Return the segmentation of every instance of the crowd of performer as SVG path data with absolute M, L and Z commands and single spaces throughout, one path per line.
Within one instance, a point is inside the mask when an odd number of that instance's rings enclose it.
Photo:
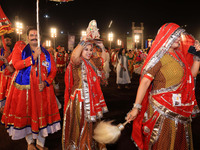
M 148 55 L 147 49 L 133 49 L 129 50 L 124 48 L 109 49 L 104 46 L 97 29 L 96 23 L 94 20 L 89 23 L 87 36 L 82 37 L 80 42 L 71 53 L 67 52 L 64 47 L 58 45 L 56 49 L 37 46 L 37 29 L 33 27 L 29 28 L 27 32 L 27 36 L 28 44 L 22 41 L 17 41 L 12 49 L 12 38 L 8 35 L 4 35 L 4 44 L 0 52 L 0 110 L 2 114 L 1 123 L 4 124 L 7 131 L 13 140 L 25 138 L 27 142 L 27 150 L 48 150 L 45 146 L 45 138 L 49 135 L 61 129 L 61 120 L 63 118 L 62 135 L 62 150 L 81 150 L 106 149 L 106 145 L 102 143 L 98 143 L 92 138 L 94 127 L 108 110 L 103 94 L 101 90 L 101 85 L 108 85 L 108 81 L 110 77 L 111 65 L 116 75 L 116 84 L 118 89 L 124 88 L 129 89 L 134 72 L 141 75 L 140 83 L 135 102 L 131 111 L 127 113 L 126 121 L 133 121 L 134 127 L 138 129 L 133 130 L 132 137 L 135 142 L 140 149 L 178 149 L 182 141 L 181 149 L 192 149 L 191 126 L 191 116 L 199 112 L 195 97 L 193 77 L 196 77 L 200 64 L 200 59 L 198 56 L 188 55 L 189 46 L 193 45 L 195 50 L 199 51 L 200 47 L 198 42 L 186 45 L 179 36 L 185 31 L 177 25 L 172 23 L 162 26 Z M 61 119 L 59 111 L 60 104 L 55 95 L 55 86 L 56 74 L 65 76 L 65 99 L 63 109 L 64 117 Z M 193 39 L 185 34 L 185 39 Z M 167 136 L 168 138 L 167 142 L 162 140 Z

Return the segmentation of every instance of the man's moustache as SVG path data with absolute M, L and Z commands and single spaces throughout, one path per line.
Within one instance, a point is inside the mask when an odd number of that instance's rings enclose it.
M 37 39 L 31 39 L 31 41 L 37 41 Z
M 6 44 L 7 47 L 11 47 L 11 44 Z

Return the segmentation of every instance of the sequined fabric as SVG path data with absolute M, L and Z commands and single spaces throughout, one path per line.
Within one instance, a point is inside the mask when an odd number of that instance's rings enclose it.
M 72 88 L 72 92 L 70 93 L 74 93 L 75 90 L 78 89 L 82 88 L 82 84 L 81 73 L 81 63 L 77 65 L 76 63 L 76 65 L 72 63 L 72 72 L 73 76 L 74 84 Z M 92 65 L 93 63 L 94 65 L 95 66 L 99 69 L 101 69 L 102 65 L 102 62 L 100 61 L 100 57 L 95 58 L 94 56 L 93 59 L 92 57 L 90 61 Z
M 192 139 L 191 124 L 190 119 L 185 118 L 181 120 L 176 120 L 175 113 L 167 111 L 169 110 L 158 103 L 150 97 L 149 98 L 150 102 L 144 118 L 143 120 L 144 124 L 144 132 L 149 134 L 146 134 L 146 139 L 149 139 L 148 148 L 148 149 L 159 150 L 188 150 L 193 149 Z M 168 53 L 166 53 L 156 65 L 151 69 L 147 72 L 154 77 L 153 85 L 151 94 L 161 89 L 170 88 L 171 91 L 174 85 L 176 85 L 180 83 L 183 76 L 184 70 L 182 67 L 182 63 L 177 61 L 177 59 L 172 56 Z M 149 128 L 153 126 L 153 129 Z M 162 107 L 164 109 L 159 109 Z
M 174 120 L 167 118 L 167 117 L 160 114 L 160 117 L 158 117 L 162 119 L 157 119 L 157 120 L 154 126 L 154 130 L 151 135 L 150 139 L 149 148 L 147 149 L 158 150 L 193 150 L 192 134 L 191 127 L 191 122 L 183 123 L 177 122 Z M 148 122 L 147 121 L 154 116 L 156 110 L 151 106 L 153 105 L 149 105 L 147 111 L 146 117 L 144 121 Z M 146 131 L 148 131 L 147 128 Z
M 178 49 L 180 50 L 175 51 L 177 57 L 173 57 L 172 54 L 168 53 L 169 49 L 174 42 L 183 34 L 184 30 L 180 28 L 177 24 L 171 23 L 166 23 L 160 28 L 152 46 L 149 52 L 141 72 L 141 79 L 148 73 L 155 78 L 154 80 L 146 92 L 142 102 L 142 108 L 138 116 L 134 119 L 133 124 L 132 138 L 139 148 L 144 150 L 151 149 L 157 149 L 161 150 L 166 149 L 192 149 L 193 145 L 192 144 L 190 124 L 191 122 L 191 116 L 194 112 L 197 113 L 196 109 L 197 103 L 195 98 L 193 77 L 192 79 L 189 61 L 185 56 L 187 55 L 187 48 L 189 47 L 184 45 Z M 186 54 L 184 55 L 182 54 L 185 49 Z M 150 73 L 149 71 L 153 68 L 155 69 Z M 171 55 L 172 57 L 168 56 L 167 57 L 164 55 Z M 170 60 L 174 59 L 175 61 L 170 62 Z M 158 65 L 158 68 L 154 68 L 157 65 Z M 190 44 L 192 45 L 192 41 Z
M 99 69 L 103 64 L 99 58 L 91 58 L 91 60 L 87 61 L 83 59 L 79 64 L 74 64 L 70 63 L 66 71 L 65 78 L 65 84 L 66 86 L 65 97 L 64 118 L 63 123 L 62 142 L 62 146 L 63 150 L 92 150 L 101 149 L 99 144 L 94 141 L 93 137 L 93 132 L 94 126 L 98 121 L 99 119 L 103 117 L 103 113 L 108 112 L 107 107 L 104 100 L 103 94 L 100 88 L 99 77 Z M 103 149 L 102 145 L 101 146 Z
M 98 150 L 98 144 L 92 139 L 94 123 L 92 122 L 87 122 L 84 117 L 84 113 L 83 102 L 79 102 L 78 98 L 77 97 L 73 100 L 70 100 L 67 107 L 64 118 L 64 125 L 62 138 L 63 150 Z
M 169 87 L 180 83 L 184 72 L 180 62 L 175 58 L 168 53 L 161 58 L 161 59 L 154 67 L 147 72 L 147 75 L 150 74 L 154 77 L 154 83 L 152 89 L 153 90 L 157 90 L 163 88 L 167 88 Z

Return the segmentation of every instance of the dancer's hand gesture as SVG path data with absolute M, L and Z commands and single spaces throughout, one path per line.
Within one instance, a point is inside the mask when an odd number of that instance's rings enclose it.
M 136 108 L 134 108 L 129 112 L 128 113 L 125 119 L 129 122 L 133 121 L 137 116 L 139 112 L 140 111 Z

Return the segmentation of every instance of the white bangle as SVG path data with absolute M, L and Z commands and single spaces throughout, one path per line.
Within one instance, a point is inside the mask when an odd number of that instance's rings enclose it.
M 135 104 L 134 102 L 133 107 L 133 108 L 137 108 L 140 112 L 141 111 L 142 105 L 140 104 Z

